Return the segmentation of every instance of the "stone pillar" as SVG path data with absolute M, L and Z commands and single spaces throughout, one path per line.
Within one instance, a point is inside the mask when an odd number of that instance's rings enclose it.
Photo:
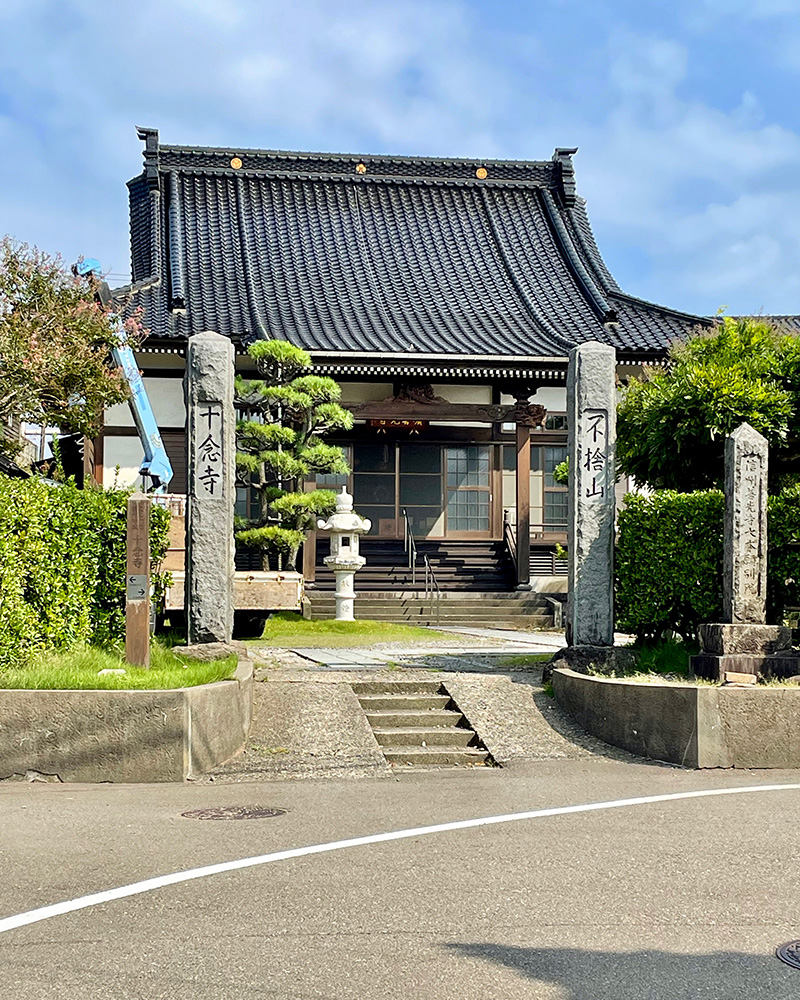
M 234 349 L 230 339 L 212 332 L 203 332 L 189 338 L 184 386 L 187 414 L 188 469 L 186 543 L 186 609 L 189 644 L 217 642 L 230 643 L 233 628 L 234 554 L 233 522 L 235 495 Z
M 725 512 L 723 574 L 723 619 L 730 623 L 763 624 L 766 619 L 767 556 L 767 486 L 768 444 L 765 438 L 744 422 L 725 441 Z
M 709 679 L 741 682 L 743 678 L 754 681 L 756 676 L 792 676 L 800 672 L 800 660 L 791 654 L 791 630 L 784 626 L 766 626 L 767 550 L 767 501 L 768 445 L 766 439 L 745 422 L 725 439 L 725 511 L 723 549 L 723 622 L 702 624 L 699 629 L 702 651 L 691 660 L 692 670 L 699 676 Z
M 615 518 L 615 456 L 616 420 L 615 349 L 596 342 L 588 342 L 570 351 L 567 387 L 569 478 L 568 542 L 569 560 L 569 590 L 567 610 L 566 639 L 569 646 L 612 647 L 614 642 L 613 573 Z

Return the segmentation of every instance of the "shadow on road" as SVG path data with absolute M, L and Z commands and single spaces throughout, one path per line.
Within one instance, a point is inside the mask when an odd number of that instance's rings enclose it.
M 772 1000 L 795 1000 L 800 994 L 800 972 L 780 962 L 773 953 L 753 955 L 732 951 L 720 951 L 704 954 L 686 955 L 657 950 L 619 952 L 557 948 L 531 948 L 475 943 L 450 943 L 448 948 L 465 956 L 509 968 L 533 981 L 560 986 L 565 1000 L 696 1000 L 701 997 L 717 1000 L 751 1000 L 768 997 Z

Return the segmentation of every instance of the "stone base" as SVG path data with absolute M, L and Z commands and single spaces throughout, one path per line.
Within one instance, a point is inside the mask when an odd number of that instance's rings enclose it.
M 637 652 L 631 649 L 611 646 L 595 646 L 582 645 L 564 647 L 555 654 L 550 662 L 545 665 L 543 672 L 543 682 L 550 680 L 554 669 L 570 669 L 578 673 L 587 674 L 591 672 L 609 674 L 628 671 L 635 667 L 637 660 Z
M 216 642 L 192 644 L 172 647 L 172 651 L 175 655 L 188 657 L 193 659 L 207 662 L 224 658 L 234 654 L 240 658 L 246 658 L 247 652 L 245 643 L 233 640 L 228 643 Z
M 758 624 L 741 624 L 716 623 L 699 625 L 699 636 L 703 653 L 720 656 L 745 654 L 758 657 L 768 656 L 791 649 L 792 641 L 791 629 L 787 627 Z
M 705 652 L 690 658 L 690 670 L 697 677 L 713 681 L 723 681 L 725 673 L 730 672 L 751 674 L 768 679 L 774 678 L 781 679 L 800 673 L 800 656 L 788 654 L 783 655 L 713 654 Z

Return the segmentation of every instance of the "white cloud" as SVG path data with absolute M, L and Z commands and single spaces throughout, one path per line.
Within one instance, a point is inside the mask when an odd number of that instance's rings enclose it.
M 490 36 L 479 25 L 473 0 L 353 0 L 337 5 L 321 0 L 119 0 L 100 17 L 96 0 L 0 0 L 0 140 L 6 153 L 0 164 L 0 217 L 5 228 L 50 250 L 97 255 L 120 273 L 127 267 L 126 179 L 140 169 L 140 148 L 133 125 L 156 126 L 165 142 L 405 153 L 546 158 L 556 145 L 578 144 L 578 190 L 586 197 L 602 248 L 645 261 L 633 291 L 679 307 L 712 311 L 723 301 L 740 310 L 800 311 L 795 265 L 799 247 L 791 222 L 800 201 L 800 135 L 767 118 L 752 83 L 743 86 L 737 107 L 720 108 L 697 91 L 696 63 L 710 58 L 707 42 L 698 50 L 693 39 L 654 30 L 647 35 L 609 24 L 606 50 L 578 50 L 574 38 L 496 23 Z M 710 17 L 783 19 L 800 6 L 800 0 L 706 0 L 696 7 Z M 726 53 L 728 73 L 735 57 Z

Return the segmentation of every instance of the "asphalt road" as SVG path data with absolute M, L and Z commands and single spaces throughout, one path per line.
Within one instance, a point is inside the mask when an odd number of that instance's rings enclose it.
M 533 819 L 414 837 L 290 859 L 196 879 L 0 932 L 0 996 L 22 1000 L 93 998 L 100 1000 L 237 1000 L 241 998 L 427 998 L 587 1000 L 687 1000 L 697 998 L 799 998 L 800 974 L 774 958 L 776 945 L 800 936 L 797 852 L 800 790 L 693 798 Z M 307 781 L 234 785 L 96 786 L 7 784 L 0 786 L 0 918 L 174 871 L 381 832 L 522 811 L 684 791 L 800 781 L 796 772 L 686 771 L 653 765 L 586 759 L 544 762 L 518 769 L 435 772 L 380 781 Z M 256 804 L 287 809 L 280 818 L 221 822 L 182 818 L 181 812 L 199 807 Z

